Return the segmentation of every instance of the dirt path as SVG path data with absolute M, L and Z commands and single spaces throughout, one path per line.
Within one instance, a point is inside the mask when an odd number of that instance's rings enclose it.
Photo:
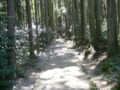
M 42 57 L 40 57 L 42 60 L 42 64 L 41 62 L 37 64 L 36 68 L 33 69 L 37 69 L 37 71 L 35 70 L 32 71 L 31 74 L 29 74 L 27 79 L 23 79 L 21 82 L 21 80 L 17 83 L 20 83 L 17 85 L 15 90 L 89 90 L 89 84 L 90 80 L 88 79 L 86 75 L 83 71 L 81 65 L 80 66 L 78 62 L 79 62 L 77 58 L 82 59 L 82 58 L 73 48 L 72 50 L 72 46 L 71 42 L 66 42 L 62 39 L 56 39 L 50 46 L 47 50 L 48 51 L 44 53 Z M 41 73 L 40 71 L 40 67 L 41 69 L 44 65 L 44 67 Z
M 55 46 L 50 55 L 50 57 L 49 61 L 43 70 L 43 71 L 40 75 L 39 79 L 37 79 L 37 81 L 34 86 L 32 90 L 89 90 L 89 81 L 86 76 L 81 69 L 80 65 L 78 65 L 78 59 L 77 61 L 76 56 L 78 54 L 74 49 L 70 49 L 72 48 L 72 45 L 69 43 L 65 43 L 63 39 L 57 39 L 54 43 L 55 45 L 53 46 Z

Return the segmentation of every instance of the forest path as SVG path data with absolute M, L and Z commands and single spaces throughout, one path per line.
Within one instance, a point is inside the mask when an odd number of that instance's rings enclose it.
M 89 90 L 89 79 L 87 78 L 85 73 L 83 72 L 82 67 L 81 67 L 77 58 L 78 54 L 73 48 L 72 50 L 72 44 L 70 42 L 66 42 L 62 39 L 56 39 L 51 45 L 48 49 L 50 51 L 49 55 L 49 59 L 39 77 L 34 85 L 33 89 L 31 90 Z M 82 60 L 82 57 L 81 58 Z

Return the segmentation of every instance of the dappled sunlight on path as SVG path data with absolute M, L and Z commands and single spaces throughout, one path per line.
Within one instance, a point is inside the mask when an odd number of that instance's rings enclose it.
M 57 39 L 56 41 L 55 39 L 54 46 L 56 47 L 52 48 L 54 50 L 51 50 L 49 62 L 47 62 L 47 63 L 35 85 L 34 86 L 33 90 L 89 90 L 89 81 L 86 77 L 86 75 L 82 72 L 81 68 L 78 64 L 78 60 L 76 59 L 76 55 L 79 53 L 72 49 L 71 50 L 72 46 L 70 43 L 65 43 L 63 39 Z

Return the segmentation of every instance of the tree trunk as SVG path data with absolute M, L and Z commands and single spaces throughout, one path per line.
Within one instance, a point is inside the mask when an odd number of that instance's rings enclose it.
M 78 5 L 78 1 L 76 0 L 74 0 L 74 8 L 75 12 L 74 10 L 75 14 L 75 23 L 76 25 L 80 25 L 79 22 L 79 14 Z
M 17 13 L 18 19 L 21 23 L 22 21 L 22 17 L 21 6 L 21 2 L 22 1 L 18 0 L 17 1 L 15 0 L 17 2 L 17 7 L 16 5 L 17 9 Z
M 27 18 L 29 31 L 29 47 L 30 55 L 30 59 L 31 59 L 35 56 L 34 52 L 33 39 L 32 25 L 31 17 L 31 13 L 30 4 L 30 0 L 26 0 L 26 6 Z
M 95 12 L 94 7 L 94 0 L 89 0 L 89 15 L 90 29 L 90 40 L 93 47 L 96 47 L 97 45 L 97 39 L 95 25 L 95 14 L 94 10 Z
M 15 66 L 15 60 L 16 62 L 15 57 L 16 59 L 15 54 L 15 36 L 14 23 L 14 0 L 7 0 L 7 18 L 8 16 L 7 23 L 7 29 L 8 43 L 7 42 L 8 46 L 8 51 L 7 49 L 8 57 L 8 66 Z M 14 75 L 13 75 L 8 78 L 10 79 L 14 79 L 15 78 Z M 14 87 L 10 87 L 9 90 L 12 90 L 13 88 Z
M 49 0 L 49 25 L 52 30 L 53 30 L 54 25 L 53 24 L 53 1 Z
M 45 0 L 44 5 L 45 3 L 45 22 L 47 34 L 46 38 L 47 36 L 47 44 L 51 43 L 50 42 L 49 35 L 49 25 L 48 21 L 49 23 L 48 12 L 48 0 Z
M 120 33 L 120 0 L 118 0 L 118 37 Z
M 107 16 L 107 22 L 108 36 L 108 57 L 109 57 L 118 53 L 119 51 L 118 46 L 117 31 L 117 25 L 116 10 L 116 1 L 114 0 L 107 0 L 107 13 L 108 11 Z
M 85 17 L 86 19 L 85 14 L 85 0 L 81 0 L 81 34 L 80 32 L 81 36 L 81 41 L 82 43 L 85 39 L 85 30 L 86 22 Z
M 7 30 L 8 40 L 8 48 L 9 46 L 8 53 L 9 53 L 8 64 L 9 66 L 13 65 L 14 67 L 15 63 L 15 36 L 14 23 L 14 0 L 7 0 L 7 11 L 8 19 L 7 28 L 8 32 Z
M 44 1 L 40 0 L 40 5 L 41 17 L 41 27 L 43 31 L 44 25 L 44 12 L 43 11 L 44 7 L 43 2 Z
M 101 38 L 102 34 L 101 28 L 101 24 L 100 15 L 101 17 L 100 8 L 100 0 L 95 0 L 95 6 L 96 10 L 95 8 L 96 14 L 95 12 L 96 16 L 96 26 L 97 36 L 98 40 L 100 36 Z
M 59 17 L 59 28 L 62 27 L 62 22 L 61 15 L 59 15 L 58 19 Z M 59 11 L 61 7 L 61 2 L 62 1 L 58 0 L 58 7 Z
M 39 50 L 39 39 L 38 26 L 38 17 L 37 13 L 38 15 L 37 10 L 38 5 L 36 0 L 34 0 L 35 5 L 34 3 L 35 7 L 35 14 L 36 26 L 36 36 L 37 34 L 36 39 L 36 43 L 37 53 L 41 52 Z

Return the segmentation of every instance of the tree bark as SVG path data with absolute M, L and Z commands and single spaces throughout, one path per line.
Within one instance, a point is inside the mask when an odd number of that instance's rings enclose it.
M 108 57 L 109 57 L 118 53 L 119 51 L 118 45 L 117 32 L 117 24 L 116 9 L 116 1 L 114 0 L 107 0 L 107 13 L 108 11 L 107 16 L 107 23 L 108 37 Z
M 8 47 L 7 51 L 8 55 L 7 60 L 8 58 L 8 66 L 15 66 L 16 59 L 14 58 L 16 58 L 15 55 L 15 36 L 14 23 L 14 0 L 7 0 L 7 18 L 8 16 L 7 23 L 7 29 L 8 43 L 7 42 Z M 9 79 L 14 79 L 14 77 L 15 79 L 14 74 L 11 76 L 9 76 Z M 9 90 L 12 90 L 13 88 L 14 87 L 10 87 Z
M 49 0 L 49 4 L 48 2 L 49 8 L 49 25 L 52 30 L 54 29 L 53 20 L 53 1 L 51 0 Z
M 39 47 L 39 39 L 38 26 L 38 14 L 37 9 L 38 5 L 36 0 L 34 0 L 35 5 L 34 3 L 35 7 L 35 14 L 36 26 L 36 36 L 37 34 L 36 39 L 36 43 L 37 53 L 39 53 L 40 52 Z
M 49 23 L 48 12 L 48 0 L 46 0 L 44 1 L 45 9 L 45 22 L 47 34 L 46 38 L 47 36 L 47 44 L 51 43 L 50 42 L 49 35 L 49 25 L 48 21 Z
M 16 6 L 15 4 L 17 15 L 19 21 L 22 22 L 22 15 L 21 8 L 22 10 L 21 5 L 21 1 L 19 0 L 15 0 L 15 2 Z
M 81 34 L 80 32 L 81 36 L 81 41 L 82 43 L 85 39 L 85 30 L 86 22 L 85 17 L 86 19 L 85 14 L 85 0 L 81 0 Z
M 100 0 L 95 0 L 95 6 L 96 10 L 95 8 L 96 14 L 95 12 L 96 16 L 96 25 L 97 37 L 98 38 L 102 36 L 101 26 L 101 22 L 100 17 L 101 16 L 100 9 Z
M 120 0 L 118 0 L 118 37 L 120 33 Z
M 15 36 L 14 23 L 14 0 L 7 0 L 7 13 L 8 19 L 7 24 L 7 28 L 8 32 L 7 30 L 8 40 L 8 51 L 9 55 L 8 60 L 8 66 L 14 66 L 15 64 Z
M 35 56 L 34 52 L 33 39 L 33 34 L 32 27 L 31 14 L 30 4 L 30 0 L 26 0 L 26 8 L 27 18 L 29 31 L 29 45 L 30 59 L 31 59 Z
M 95 12 L 94 7 L 94 0 L 89 0 L 89 15 L 90 29 L 90 40 L 93 47 L 96 47 L 97 45 L 97 39 L 95 25 L 95 14 L 94 10 Z

